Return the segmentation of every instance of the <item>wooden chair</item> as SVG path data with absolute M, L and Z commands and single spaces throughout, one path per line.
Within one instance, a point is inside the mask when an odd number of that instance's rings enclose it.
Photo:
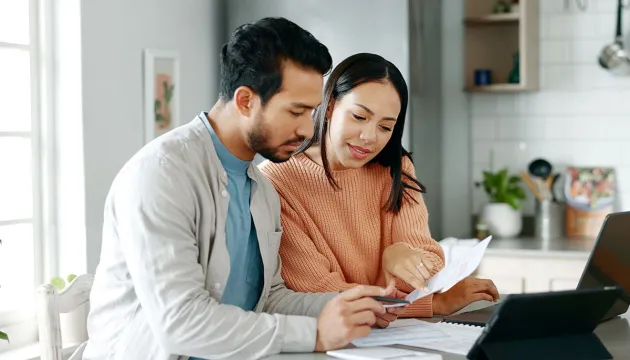
M 41 354 L 41 360 L 63 360 L 63 353 L 60 317 L 60 313 L 68 313 L 89 302 L 89 297 L 94 278 L 93 274 L 84 274 L 77 277 L 64 289 L 59 294 L 53 285 L 49 284 L 42 285 L 37 288 L 36 296 L 39 339 Z M 70 358 L 70 360 L 80 360 L 87 342 L 83 342 L 75 351 Z

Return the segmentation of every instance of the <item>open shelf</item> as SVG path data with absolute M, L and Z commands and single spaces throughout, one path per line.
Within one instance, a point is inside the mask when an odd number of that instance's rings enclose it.
M 468 17 L 464 20 L 465 24 L 472 26 L 495 25 L 507 24 L 511 24 L 518 25 L 520 18 L 520 13 L 507 13 L 505 14 L 495 14 L 478 17 Z
M 464 69 L 464 91 L 479 93 L 512 93 L 539 90 L 539 0 L 520 0 L 518 12 L 495 14 L 491 13 L 498 0 L 465 0 L 465 14 L 463 19 L 465 35 L 465 46 L 463 63 Z M 475 70 L 484 69 L 491 70 L 492 84 L 485 86 L 476 86 L 475 81 Z M 508 78 L 514 66 L 516 56 L 518 56 L 519 76 L 519 83 L 508 83 Z
M 521 83 L 517 84 L 503 83 L 497 83 L 492 85 L 482 86 L 474 86 L 466 87 L 465 91 L 469 92 L 480 93 L 504 93 L 519 92 L 530 91 L 534 89 L 529 89 L 522 84 Z

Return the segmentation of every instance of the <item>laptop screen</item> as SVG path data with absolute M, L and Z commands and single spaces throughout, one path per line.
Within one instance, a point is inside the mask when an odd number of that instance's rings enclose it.
M 604 223 L 601 229 L 596 243 L 591 254 L 578 285 L 578 289 L 587 288 L 609 286 L 619 286 L 624 289 L 624 293 L 618 304 L 614 306 L 615 310 L 625 312 L 630 302 L 630 212 L 617 213 L 610 214 Z

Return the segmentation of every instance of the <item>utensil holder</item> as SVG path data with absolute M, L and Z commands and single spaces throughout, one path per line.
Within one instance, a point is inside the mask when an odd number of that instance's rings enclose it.
M 564 211 L 564 204 L 553 202 L 547 199 L 540 201 L 536 201 L 535 205 L 534 236 L 538 239 L 547 240 L 563 237 Z

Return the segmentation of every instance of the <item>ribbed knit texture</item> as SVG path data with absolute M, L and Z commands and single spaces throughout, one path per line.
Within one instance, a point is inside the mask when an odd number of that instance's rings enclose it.
M 384 249 L 393 243 L 404 242 L 424 250 L 434 265 L 433 274 L 444 267 L 444 255 L 439 244 L 431 238 L 428 225 L 428 213 L 421 194 L 415 191 L 408 191 L 419 203 L 405 199 L 398 215 L 385 211 L 385 204 L 390 192 L 392 180 L 389 169 L 375 163 L 358 169 L 334 171 L 333 175 L 342 190 L 335 191 L 326 178 L 323 167 L 309 159 L 305 154 L 298 154 L 285 163 L 275 164 L 268 161 L 260 165 L 262 171 L 277 188 L 281 202 L 283 233 L 280 248 L 282 263 L 282 275 L 288 287 L 301 292 L 325 292 L 345 290 L 359 284 L 384 286 L 385 282 L 381 267 L 381 259 Z M 432 317 L 432 295 L 412 303 L 401 316 L 410 317 Z M 416 176 L 411 161 L 405 156 L 402 167 L 409 175 Z M 407 293 L 413 290 L 411 286 L 398 279 L 396 288 Z

